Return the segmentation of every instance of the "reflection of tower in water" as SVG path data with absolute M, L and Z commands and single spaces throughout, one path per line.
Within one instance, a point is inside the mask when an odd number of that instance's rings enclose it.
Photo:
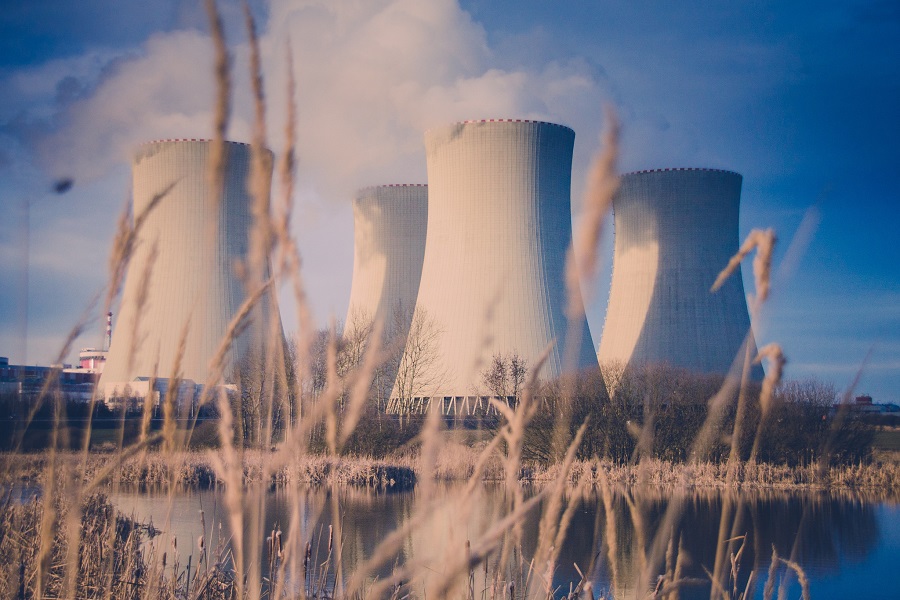
M 757 592 L 764 586 L 773 547 L 779 556 L 796 560 L 815 583 L 827 576 L 832 580 L 844 564 L 861 562 L 885 544 L 897 543 L 897 537 L 883 541 L 879 521 L 891 516 L 890 511 L 879 516 L 877 505 L 853 497 L 797 492 L 646 489 L 629 488 L 631 508 L 622 489 L 613 489 L 611 516 L 606 513 L 603 500 L 596 491 L 587 492 L 573 513 L 550 584 L 567 592 L 569 583 L 580 580 L 575 565 L 593 582 L 595 595 L 618 588 L 620 597 L 645 597 L 646 593 L 636 593 L 641 564 L 669 509 L 675 511 L 672 531 L 662 531 L 663 541 L 684 548 L 684 577 L 707 581 L 702 585 L 686 585 L 679 590 L 681 599 L 710 598 L 707 571 L 713 572 L 723 513 L 729 529 L 737 522 L 740 535 L 747 535 L 737 586 L 743 590 L 751 571 L 756 571 Z M 299 505 L 299 547 L 303 552 L 309 542 L 315 568 L 326 559 L 329 526 L 335 526 L 335 544 L 340 539 L 344 582 L 364 563 L 376 554 L 382 542 L 417 516 L 427 515 L 402 535 L 402 542 L 370 576 L 370 581 L 389 578 L 395 566 L 416 565 L 418 578 L 406 581 L 405 590 L 419 596 L 433 578 L 465 553 L 466 540 L 476 547 L 509 510 L 510 499 L 502 485 L 485 485 L 466 501 L 459 483 L 437 484 L 427 499 L 420 489 L 401 492 L 377 492 L 345 486 L 300 488 L 297 492 L 281 489 L 266 494 L 262 531 L 251 530 L 256 518 L 249 504 L 244 516 L 245 540 L 258 539 L 263 548 L 263 569 L 269 564 L 263 540 L 277 526 L 288 536 L 293 512 Z M 223 540 L 230 539 L 228 515 L 223 509 L 222 489 L 200 494 L 180 494 L 112 493 L 113 502 L 140 520 L 152 519 L 160 525 L 175 517 L 166 533 L 184 540 L 198 538 L 198 510 L 205 507 L 208 533 L 217 533 L 221 522 Z M 500 545 L 487 557 L 489 579 L 506 578 L 527 569 L 538 545 L 541 515 L 549 503 L 545 499 L 520 522 L 521 540 L 506 565 L 499 565 Z M 861 597 L 877 596 L 884 584 L 877 578 L 858 582 Z M 545 599 L 543 573 L 533 579 L 529 591 Z M 610 567 L 608 522 L 615 528 L 614 569 Z M 473 570 L 477 591 L 485 587 L 484 570 L 481 564 Z M 198 558 L 196 544 L 178 545 L 193 554 L 194 565 Z M 664 564 L 651 573 L 653 586 Z M 786 567 L 780 565 L 776 576 L 780 581 Z M 218 537 L 206 540 L 214 547 Z M 161 548 L 171 543 L 164 538 Z M 333 586 L 333 569 L 328 584 Z M 525 489 L 526 501 L 532 493 Z
M 879 527 L 872 505 L 852 499 L 807 492 L 746 491 L 738 492 L 704 489 L 687 491 L 619 489 L 612 494 L 612 519 L 607 516 L 601 497 L 591 494 L 574 514 L 559 560 L 561 569 L 575 561 L 597 558 L 591 578 L 597 589 L 617 589 L 625 597 L 643 597 L 666 567 L 663 555 L 650 573 L 651 579 L 641 584 L 639 578 L 643 557 L 650 557 L 654 536 L 661 535 L 665 547 L 671 541 L 673 551 L 681 545 L 684 561 L 683 576 L 699 582 L 679 588 L 679 597 L 687 599 L 710 599 L 709 573 L 713 573 L 718 553 L 726 560 L 726 577 L 730 569 L 729 556 L 741 546 L 740 536 L 746 535 L 737 582 L 738 589 L 744 590 L 753 571 L 758 592 L 765 583 L 773 549 L 782 558 L 792 558 L 813 578 L 836 573 L 843 564 L 861 559 L 873 551 L 879 540 Z M 615 568 L 611 568 L 607 543 L 611 538 L 607 530 L 610 521 L 615 527 Z M 672 531 L 659 531 L 670 509 L 676 517 Z M 726 538 L 737 537 L 732 544 L 719 544 L 722 522 L 727 524 Z M 779 562 L 776 574 L 776 587 L 781 584 L 787 567 Z M 567 584 L 567 574 L 561 572 L 557 584 Z M 537 533 L 535 528 L 526 528 L 527 532 Z M 631 507 L 625 498 L 630 495 Z

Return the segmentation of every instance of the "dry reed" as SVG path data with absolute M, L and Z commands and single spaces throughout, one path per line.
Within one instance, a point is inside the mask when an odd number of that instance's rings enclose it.
M 770 284 L 772 252 L 776 241 L 776 237 L 772 229 L 763 230 L 755 229 L 750 232 L 738 251 L 729 261 L 725 268 L 720 272 L 712 286 L 710 291 L 715 292 L 723 285 L 726 279 L 736 271 L 743 259 L 756 248 L 756 254 L 753 261 L 753 270 L 756 289 L 756 296 L 753 308 L 767 299 L 769 294 Z

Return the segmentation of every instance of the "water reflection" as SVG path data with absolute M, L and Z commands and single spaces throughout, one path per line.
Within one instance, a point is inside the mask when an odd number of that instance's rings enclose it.
M 659 534 L 667 510 L 674 510 L 677 517 L 670 532 L 662 531 L 662 540 L 674 539 L 676 545 L 680 542 L 685 560 L 684 577 L 709 580 L 707 572 L 716 574 L 717 558 L 721 568 L 730 569 L 730 564 L 721 562 L 739 549 L 741 540 L 721 545 L 716 541 L 745 536 L 737 588 L 744 590 L 751 571 L 757 570 L 757 577 L 764 577 L 770 564 L 773 548 L 779 556 L 795 560 L 813 580 L 837 572 L 844 564 L 864 562 L 879 545 L 879 525 L 875 515 L 878 505 L 834 497 L 826 494 L 683 492 L 661 493 L 657 491 L 632 492 L 633 507 L 629 508 L 625 493 L 620 491 L 612 500 L 617 545 L 615 569 L 611 568 L 608 551 L 607 518 L 603 505 L 595 496 L 586 497 L 574 518 L 560 558 L 559 581 L 578 577 L 571 565 L 576 563 L 594 568 L 593 579 L 606 590 L 612 586 L 614 569 L 620 579 L 619 591 L 631 596 L 638 580 L 642 554 L 648 555 L 653 538 Z M 709 597 L 710 583 L 682 593 L 682 597 Z M 664 568 L 663 557 L 659 557 L 660 563 L 651 572 L 655 574 Z
M 729 571 L 728 544 L 720 545 L 716 541 L 743 536 L 744 547 L 737 584 L 743 590 L 752 571 L 757 571 L 756 596 L 760 596 L 773 551 L 800 564 L 812 580 L 813 597 L 829 597 L 829 587 L 850 577 L 860 578 L 854 587 L 870 597 L 892 597 L 878 582 L 886 576 L 876 567 L 900 549 L 900 529 L 884 525 L 900 520 L 900 507 L 823 493 L 683 491 L 637 490 L 615 490 L 609 515 L 599 494 L 591 492 L 578 499 L 566 539 L 561 547 L 552 585 L 567 593 L 571 582 L 580 580 L 579 569 L 590 576 L 596 592 L 616 589 L 617 596 L 642 597 L 656 581 L 639 579 L 644 558 L 653 563 L 651 550 L 655 538 L 661 530 L 662 548 L 651 574 L 663 571 L 668 539 L 681 544 L 683 576 L 707 580 L 706 584 L 682 588 L 681 598 L 710 597 L 709 574 Z M 260 503 L 245 495 L 247 511 L 244 517 L 245 539 L 262 541 L 274 528 L 287 533 L 294 514 L 298 516 L 301 548 L 310 543 L 312 565 L 324 563 L 330 525 L 340 534 L 339 560 L 332 559 L 331 580 L 337 571 L 345 582 L 361 563 L 372 556 L 381 542 L 420 512 L 424 501 L 421 489 L 402 493 L 381 493 L 355 488 L 309 488 L 293 493 L 281 490 L 267 492 Z M 401 535 L 395 552 L 371 574 L 370 581 L 387 579 L 398 566 L 415 563 L 427 577 L 439 578 L 469 540 L 476 541 L 503 515 L 509 500 L 503 487 L 488 485 L 479 488 L 471 504 L 459 503 L 459 486 L 449 485 L 435 489 L 436 504 L 429 501 L 428 518 Z M 150 519 L 167 533 L 154 542 L 166 547 L 177 535 L 183 565 L 190 547 L 197 562 L 197 539 L 203 534 L 198 511 L 205 511 L 207 548 L 229 537 L 221 491 L 174 494 L 120 493 L 112 498 L 120 508 L 140 519 Z M 545 500 L 522 521 L 520 545 L 502 570 L 498 551 L 488 558 L 490 576 L 526 565 L 538 548 L 539 523 Z M 267 565 L 270 557 L 264 543 L 257 543 L 258 553 L 247 554 L 247 564 Z M 481 567 L 473 575 L 476 596 L 487 586 Z M 610 527 L 614 527 L 614 559 L 609 559 Z M 422 590 L 428 581 L 407 582 L 411 591 Z M 779 583 L 788 571 L 782 564 L 778 571 Z M 742 542 L 737 539 L 729 547 L 735 552 Z M 254 505 L 264 507 L 264 514 L 251 509 Z

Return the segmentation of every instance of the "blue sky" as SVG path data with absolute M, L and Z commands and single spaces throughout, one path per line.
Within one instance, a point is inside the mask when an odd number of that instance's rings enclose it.
M 297 67 L 301 166 L 296 219 L 315 316 L 322 323 L 345 312 L 352 267 L 351 193 L 361 185 L 425 180 L 420 133 L 429 126 L 456 119 L 510 117 L 547 119 L 567 124 L 577 130 L 573 198 L 578 207 L 586 165 L 598 147 L 603 103 L 613 105 L 623 125 L 621 170 L 698 165 L 735 170 L 744 175 L 740 231 L 773 226 L 780 239 L 775 261 L 780 266 L 771 301 L 754 325 L 760 343 L 779 341 L 788 357 L 788 378 L 818 377 L 845 389 L 868 356 L 858 389 L 882 401 L 900 402 L 900 201 L 894 180 L 900 170 L 900 6 L 895 2 L 721 2 L 433 0 L 253 2 L 262 34 L 273 147 L 279 148 L 284 104 L 284 41 L 290 35 Z M 128 158 L 133 146 L 145 139 L 208 136 L 211 130 L 211 51 L 200 1 L 39 0 L 26 3 L 3 1 L 0 21 L 0 355 L 25 361 L 23 318 L 27 301 L 27 361 L 42 364 L 54 359 L 66 335 L 106 278 L 106 260 L 116 218 L 128 199 Z M 236 97 L 230 137 L 249 140 L 246 53 L 238 3 L 222 1 L 226 30 L 235 59 Z M 606 264 L 590 291 L 589 320 L 596 339 L 602 328 L 611 257 L 611 233 L 601 242 Z M 97 318 L 75 346 L 101 344 L 103 324 Z M 74 188 L 63 196 L 50 192 L 54 179 L 73 176 Z M 30 215 L 27 297 L 24 290 L 26 206 Z M 284 308 L 286 327 L 296 323 L 289 302 Z M 811 234 L 797 236 L 806 215 Z

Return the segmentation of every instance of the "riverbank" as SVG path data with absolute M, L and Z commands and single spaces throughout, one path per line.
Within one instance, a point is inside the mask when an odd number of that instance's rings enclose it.
M 306 455 L 288 465 L 268 474 L 272 486 L 282 486 L 294 484 L 319 485 L 343 485 L 393 490 L 410 489 L 415 485 L 416 473 L 408 466 L 364 458 L 334 458 L 316 455 Z M 167 455 L 157 452 L 149 452 L 144 455 L 128 458 L 112 471 L 101 489 L 110 486 L 158 488 L 171 484 L 183 488 L 208 488 L 225 484 L 216 472 L 212 452 L 183 452 Z M 5 485 L 43 486 L 48 472 L 49 460 L 45 455 L 15 454 L 0 454 L 0 470 Z M 57 455 L 62 473 L 79 473 L 82 485 L 93 481 L 116 457 L 112 454 L 90 454 L 82 469 L 82 455 L 78 453 L 63 453 Z M 243 484 L 258 483 L 264 474 L 264 461 L 271 455 L 258 451 L 244 452 L 243 471 Z
M 600 485 L 604 480 L 611 486 L 642 486 L 687 489 L 753 489 L 858 491 L 886 498 L 900 498 L 900 463 L 893 461 L 875 461 L 865 464 L 838 466 L 821 469 L 817 465 L 797 466 L 739 463 L 730 475 L 728 465 L 714 463 L 678 464 L 649 459 L 638 465 L 617 464 L 607 460 L 575 462 L 568 476 L 570 484 Z M 428 476 L 441 481 L 459 481 L 469 479 L 475 471 L 479 448 L 452 442 L 427 466 L 417 454 L 384 460 L 355 457 L 336 458 L 317 455 L 304 455 L 266 475 L 265 463 L 273 455 L 259 451 L 244 452 L 243 484 L 258 483 L 265 474 L 269 485 L 277 487 L 295 484 L 314 485 L 347 485 L 383 490 L 410 490 L 418 480 Z M 208 451 L 165 455 L 155 452 L 129 458 L 111 472 L 104 486 L 159 487 L 172 483 L 182 488 L 205 488 L 223 485 L 214 467 L 214 455 Z M 0 454 L 0 472 L 6 485 L 43 486 L 49 460 L 43 455 L 19 454 Z M 541 485 L 556 480 L 560 466 L 543 467 L 532 465 L 521 468 L 520 481 Z M 90 454 L 79 479 L 85 483 L 91 481 L 116 458 L 114 454 Z M 492 456 L 486 463 L 481 478 L 486 481 L 501 481 L 505 476 L 500 456 Z M 62 473 L 81 473 L 81 455 L 76 453 L 58 454 Z

